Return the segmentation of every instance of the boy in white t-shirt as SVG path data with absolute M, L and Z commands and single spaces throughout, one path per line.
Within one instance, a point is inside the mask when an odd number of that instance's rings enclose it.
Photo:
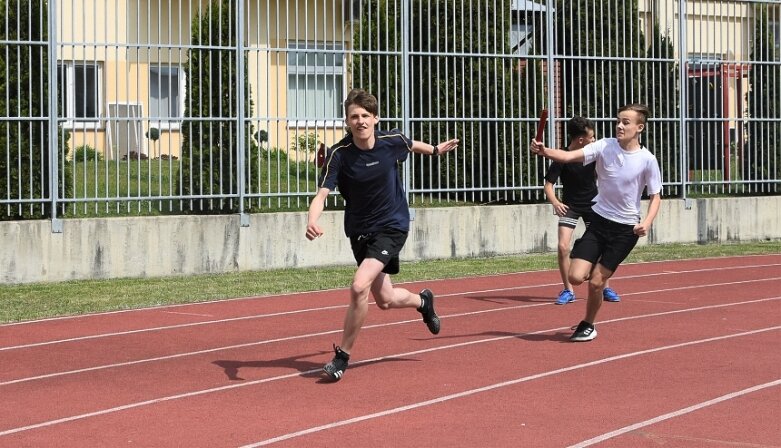
M 595 163 L 599 185 L 593 208 L 594 218 L 582 237 L 576 241 L 571 254 L 569 280 L 574 286 L 589 280 L 589 297 L 585 316 L 569 339 L 578 342 L 593 340 L 597 334 L 594 323 L 602 301 L 605 284 L 634 247 L 640 237 L 647 235 L 658 212 L 661 199 L 661 174 L 655 156 L 640 144 L 640 136 L 645 127 L 650 112 L 644 104 L 630 104 L 619 108 L 615 138 L 602 139 L 575 151 L 546 148 L 542 142 L 532 140 L 531 152 L 561 163 L 581 162 L 585 164 Z M 650 202 L 645 219 L 641 219 L 640 203 L 642 194 L 646 187 Z

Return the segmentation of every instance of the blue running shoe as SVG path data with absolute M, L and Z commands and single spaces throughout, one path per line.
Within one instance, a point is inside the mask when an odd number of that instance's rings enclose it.
M 609 302 L 620 302 L 620 297 L 612 288 L 606 287 L 603 291 L 603 300 Z
M 567 289 L 566 289 L 562 291 L 561 291 L 555 303 L 558 305 L 564 305 L 575 301 L 575 293 Z

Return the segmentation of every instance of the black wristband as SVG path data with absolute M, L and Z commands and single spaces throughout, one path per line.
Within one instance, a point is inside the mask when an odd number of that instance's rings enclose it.
M 439 149 L 437 145 L 434 145 L 433 148 L 432 156 L 438 156 L 439 152 Z

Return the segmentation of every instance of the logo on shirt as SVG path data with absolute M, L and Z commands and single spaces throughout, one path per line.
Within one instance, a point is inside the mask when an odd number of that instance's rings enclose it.
M 386 250 L 384 250 L 380 253 L 382 253 L 382 255 L 388 255 L 388 251 Z
M 376 161 L 367 163 L 366 164 L 367 167 L 372 166 L 379 164 L 379 161 Z

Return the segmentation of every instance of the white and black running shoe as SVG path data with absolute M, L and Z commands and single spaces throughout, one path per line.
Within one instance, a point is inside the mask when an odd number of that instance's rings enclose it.
M 340 380 L 348 366 L 349 354 L 342 351 L 340 347 L 334 345 L 335 355 L 331 362 L 325 365 L 323 369 L 326 374 L 334 381 Z
M 575 329 L 574 333 L 570 337 L 570 341 L 579 342 L 583 342 L 590 341 L 596 338 L 597 332 L 595 326 L 585 321 L 581 321 Z
M 423 289 L 420 293 L 423 303 L 421 307 L 416 310 L 422 314 L 424 323 L 426 323 L 427 327 L 431 333 L 437 335 L 440 331 L 440 320 L 434 309 L 434 294 L 428 289 Z

